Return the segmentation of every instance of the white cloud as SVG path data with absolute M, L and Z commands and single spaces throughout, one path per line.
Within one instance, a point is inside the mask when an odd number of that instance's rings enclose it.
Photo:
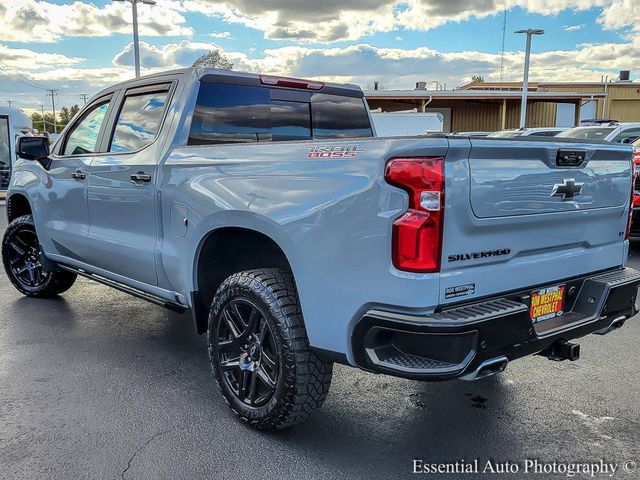
M 0 41 L 43 42 L 54 42 L 65 36 L 108 36 L 114 33 L 131 34 L 131 6 L 127 3 L 108 3 L 102 7 L 78 1 L 67 4 L 58 4 L 46 1 L 30 0 L 13 0 L 0 10 L 0 22 L 3 27 L 0 31 Z M 171 8 L 173 4 L 165 0 L 159 0 L 155 7 L 144 5 L 139 6 L 140 35 L 159 36 L 175 36 L 190 35 L 194 32 L 186 24 L 186 20 L 175 8 Z
M 227 31 L 224 31 L 220 32 L 213 32 L 208 35 L 212 37 L 215 38 L 229 38 L 231 37 L 231 33 Z
M 568 32 L 581 30 L 581 29 L 585 28 L 586 25 L 584 24 L 579 24 L 575 25 L 568 25 L 564 26 L 563 30 Z
M 143 41 L 140 42 L 140 63 L 143 68 L 152 69 L 164 69 L 179 68 L 191 65 L 196 58 L 205 53 L 211 50 L 217 49 L 222 50 L 220 46 L 214 43 L 196 43 L 186 40 L 176 43 L 170 43 L 160 47 L 153 46 Z M 129 43 L 124 49 L 113 58 L 112 64 L 117 67 L 129 67 L 134 65 L 133 48 L 133 44 Z
M 379 32 L 388 32 L 400 29 L 426 31 L 450 22 L 461 22 L 469 19 L 501 14 L 504 8 L 504 0 L 476 0 L 472 2 L 465 0 L 354 0 L 347 2 L 340 0 L 264 0 L 260 2 L 253 0 L 184 0 L 179 7 L 184 10 L 222 18 L 228 22 L 241 24 L 247 27 L 263 31 L 265 38 L 276 40 L 293 40 L 303 42 L 328 42 L 360 39 L 365 36 Z M 639 0 L 510 0 L 509 7 L 519 7 L 530 13 L 546 15 L 555 15 L 565 10 L 581 11 L 593 8 L 602 8 L 601 23 L 607 28 L 617 29 L 624 26 L 640 24 L 634 4 Z
M 196 12 L 263 31 L 266 38 L 304 42 L 331 42 L 341 40 L 356 41 L 367 35 L 404 29 L 425 31 L 447 23 L 500 14 L 504 7 L 504 0 L 357 0 L 263 0 L 259 2 L 252 0 L 159 0 L 156 6 L 139 5 L 140 34 L 151 36 L 191 36 L 194 30 L 188 26 L 185 14 Z M 109 2 L 102 6 L 78 1 L 63 4 L 55 3 L 51 0 L 5 0 L 7 4 L 0 5 L 0 19 L 4 27 L 0 32 L 0 41 L 54 42 L 65 36 L 108 36 L 114 33 L 130 34 L 131 28 L 131 11 L 129 3 Z M 640 18 L 637 14 L 637 0 L 510 0 L 510 8 L 519 7 L 530 13 L 552 15 L 568 10 L 580 11 L 592 8 L 601 8 L 601 14 L 598 21 L 607 29 L 619 29 L 629 27 L 640 37 Z M 229 32 L 223 31 L 209 34 L 214 38 L 229 38 Z M 568 26 L 567 31 L 575 30 L 579 26 Z
M 0 66 L 11 69 L 16 69 L 17 71 L 28 70 L 34 70 L 41 69 L 45 67 L 62 66 L 78 64 L 84 60 L 83 58 L 74 57 L 70 57 L 60 54 L 41 53 L 28 49 L 22 48 L 16 49 L 0 44 Z
M 200 55 L 211 49 L 220 49 L 234 64 L 236 70 L 318 78 L 330 81 L 355 83 L 365 86 L 378 79 L 387 88 L 412 88 L 416 81 L 437 80 L 452 87 L 465 83 L 474 75 L 482 75 L 487 81 L 499 79 L 500 55 L 473 51 L 445 53 L 425 47 L 415 49 L 381 48 L 365 44 L 352 45 L 344 48 L 314 48 L 302 46 L 290 46 L 265 50 L 261 58 L 250 58 L 242 52 L 225 51 L 218 45 L 211 43 L 197 43 L 183 41 L 158 47 L 142 42 L 141 47 L 142 66 L 146 68 L 157 69 L 176 68 L 189 65 Z M 583 45 L 577 50 L 560 50 L 533 54 L 531 62 L 531 81 L 599 80 L 602 75 L 612 73 L 623 67 L 640 71 L 640 52 L 629 55 L 630 45 L 625 43 L 617 44 Z M 523 65 L 523 52 L 507 52 L 505 56 L 505 80 L 521 80 Z M 115 67 L 123 67 L 133 65 L 130 44 L 112 61 Z M 624 66 L 620 63 L 624 57 Z

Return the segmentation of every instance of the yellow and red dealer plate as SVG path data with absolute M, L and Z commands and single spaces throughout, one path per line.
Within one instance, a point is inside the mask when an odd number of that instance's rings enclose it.
M 555 318 L 563 314 L 565 285 L 560 285 L 537 290 L 532 292 L 531 296 L 530 317 L 534 323 Z

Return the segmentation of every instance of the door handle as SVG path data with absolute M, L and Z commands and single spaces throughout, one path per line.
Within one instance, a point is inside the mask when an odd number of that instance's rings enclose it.
M 142 182 L 149 182 L 152 180 L 152 176 L 141 171 L 130 176 L 131 181 L 135 183 Z
M 86 179 L 86 173 L 82 172 L 81 170 L 77 170 L 77 171 L 72 173 L 71 176 L 73 179 L 77 180 L 81 180 Z

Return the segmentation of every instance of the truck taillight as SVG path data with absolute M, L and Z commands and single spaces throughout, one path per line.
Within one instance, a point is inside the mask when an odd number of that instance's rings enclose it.
M 629 208 L 627 226 L 625 235 L 625 239 L 630 240 L 632 221 L 634 204 L 636 203 L 635 198 L 635 194 L 636 182 L 638 174 L 639 174 L 638 169 L 636 162 L 638 158 L 635 155 L 631 165 L 632 180 L 631 185 L 631 194 Z
M 385 170 L 385 180 L 390 184 L 406 191 L 409 195 L 409 207 L 407 212 L 393 222 L 392 249 L 392 257 L 395 267 L 400 270 L 424 273 L 439 272 L 440 266 L 444 212 L 444 157 L 434 158 L 401 158 L 389 160 Z

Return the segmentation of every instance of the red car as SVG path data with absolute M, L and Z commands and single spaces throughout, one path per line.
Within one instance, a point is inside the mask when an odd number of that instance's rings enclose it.
M 636 173 L 634 183 L 634 189 L 633 208 L 631 230 L 631 236 L 635 238 L 640 238 L 640 138 L 637 138 L 632 144 L 635 150 L 634 159 L 633 157 Z

